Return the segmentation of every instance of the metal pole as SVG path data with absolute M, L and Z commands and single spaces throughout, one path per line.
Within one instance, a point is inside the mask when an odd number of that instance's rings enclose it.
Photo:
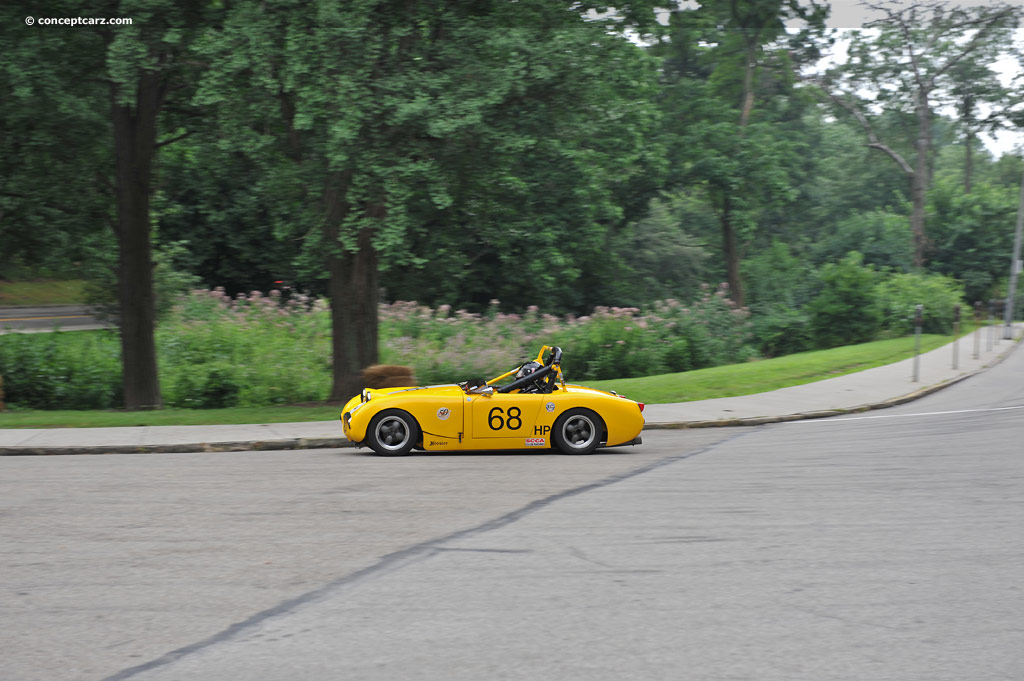
M 986 351 L 990 353 L 993 349 L 993 329 L 992 324 L 994 317 L 994 301 L 990 300 L 988 305 L 987 334 L 987 346 Z
M 954 312 L 953 331 L 954 332 L 952 370 L 958 370 L 959 341 L 960 320 L 961 310 L 961 306 L 957 303 L 954 308 Z
M 1004 338 L 1013 339 L 1012 329 L 1014 308 L 1014 300 L 1018 277 L 1022 269 L 1021 251 L 1022 231 L 1024 231 L 1024 177 L 1022 177 L 1020 196 L 1013 251 L 1011 262 L 1011 272 L 1007 295 L 1007 301 L 1004 320 Z
M 980 356 L 980 341 L 981 329 L 982 307 L 981 301 L 976 301 L 974 308 L 975 329 L 974 336 L 974 351 L 973 358 L 977 360 Z
M 1000 329 L 997 328 L 998 324 L 997 320 L 1002 316 L 1004 300 L 993 300 L 994 318 L 993 336 L 995 340 L 995 345 L 999 345 L 1001 341 L 1001 336 Z
M 912 382 L 918 382 L 919 378 L 919 366 L 920 340 L 922 324 L 923 310 L 923 305 L 917 304 L 915 310 L 915 343 L 914 354 L 913 373 Z

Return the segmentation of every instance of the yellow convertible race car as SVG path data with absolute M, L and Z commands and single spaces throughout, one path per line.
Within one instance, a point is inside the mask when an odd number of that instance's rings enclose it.
M 457 384 L 420 387 L 365 389 L 344 406 L 341 417 L 345 436 L 358 446 L 366 445 L 380 456 L 403 456 L 418 448 L 424 450 L 520 450 L 556 448 L 566 454 L 590 454 L 599 447 L 641 443 L 640 433 L 644 425 L 644 405 L 614 393 L 565 383 L 560 366 L 562 355 L 561 348 L 543 346 L 535 359 L 490 380 L 476 379 Z

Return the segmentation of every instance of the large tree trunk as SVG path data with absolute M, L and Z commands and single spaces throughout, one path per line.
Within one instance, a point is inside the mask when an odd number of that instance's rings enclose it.
M 918 132 L 916 143 L 916 161 L 914 171 L 910 178 L 912 207 L 911 225 L 914 247 L 914 266 L 919 269 L 924 267 L 926 254 L 925 211 L 929 172 L 928 164 L 931 141 L 931 115 L 926 93 L 919 93 L 917 106 Z
M 131 410 L 160 408 L 161 402 L 154 335 L 155 311 L 149 213 L 152 166 L 156 144 L 156 123 L 163 96 L 163 90 L 158 75 L 146 72 L 140 77 L 134 107 L 118 102 L 118 85 L 111 85 L 113 127 L 116 161 L 116 192 L 117 214 L 116 228 L 119 247 L 118 275 L 124 402 L 125 408 Z
M 966 129 L 965 140 L 964 187 L 965 193 L 969 194 L 972 190 L 973 164 L 973 149 L 975 136 L 973 116 L 974 102 L 974 97 L 967 93 L 961 103 L 961 120 Z
M 720 214 L 720 221 L 722 230 L 723 248 L 726 263 L 727 277 L 727 282 L 729 286 L 729 296 L 739 308 L 744 306 L 744 295 L 739 264 L 740 259 L 735 227 L 732 222 L 731 207 L 731 200 L 727 195 L 724 200 Z
M 378 362 L 378 308 L 379 290 L 377 254 L 373 247 L 371 230 L 365 227 L 357 236 L 355 252 L 341 250 L 339 239 L 341 226 L 351 208 L 347 197 L 351 176 L 350 170 L 333 175 L 324 196 L 326 215 L 324 231 L 329 276 L 328 291 L 331 303 L 332 333 L 332 387 L 328 401 L 334 403 L 345 402 L 362 389 L 361 370 Z M 367 206 L 367 216 L 376 219 L 383 218 L 383 205 Z
M 723 243 L 723 253 L 726 261 L 727 279 L 730 290 L 730 298 L 741 308 L 744 303 L 744 294 L 740 269 L 740 256 L 731 211 L 731 197 L 726 195 L 723 201 L 720 215 Z M 756 44 L 747 36 L 740 118 L 738 122 L 738 133 L 741 138 L 745 137 L 754 105 L 754 78 L 757 65 L 756 56 Z
M 378 362 L 378 307 L 379 291 L 377 255 L 371 243 L 371 232 L 366 228 L 358 235 L 358 249 L 355 253 L 347 252 L 329 257 L 330 282 L 329 289 L 331 302 L 332 328 L 333 381 L 329 401 L 333 403 L 345 402 L 362 389 L 361 369 Z
M 743 83 L 743 92 L 741 104 L 741 113 L 739 121 L 739 126 L 741 129 L 741 135 L 748 125 L 754 104 L 754 77 L 757 65 L 756 58 L 756 46 L 748 41 L 745 53 L 745 59 Z
M 964 182 L 964 189 L 967 194 L 971 193 L 972 189 L 973 161 L 973 152 L 974 130 L 969 128 L 966 135 L 965 144 L 965 159 Z

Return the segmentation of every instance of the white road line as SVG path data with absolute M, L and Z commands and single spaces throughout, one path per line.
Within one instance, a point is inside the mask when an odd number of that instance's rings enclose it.
M 992 412 L 1024 409 L 1024 405 L 1017 406 L 983 409 L 971 409 L 948 411 L 906 414 L 886 415 L 851 417 L 819 419 L 806 419 L 787 422 L 791 424 L 823 423 L 860 420 L 902 418 L 947 415 L 954 414 L 988 412 Z

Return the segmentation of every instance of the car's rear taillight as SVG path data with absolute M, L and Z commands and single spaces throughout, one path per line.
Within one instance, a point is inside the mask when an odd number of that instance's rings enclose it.
M 642 412 L 644 411 L 645 405 L 644 403 L 638 403 L 641 413 Z

